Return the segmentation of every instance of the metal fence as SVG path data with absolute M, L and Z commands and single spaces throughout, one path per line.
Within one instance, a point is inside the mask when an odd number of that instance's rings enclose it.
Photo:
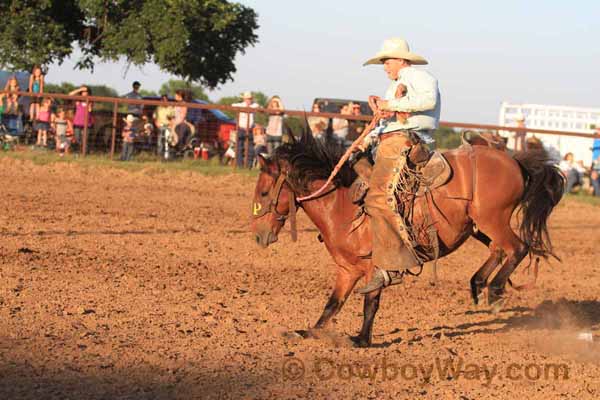
M 274 110 L 262 108 L 239 107 L 193 102 L 167 102 L 155 99 L 139 100 L 113 97 L 69 95 L 53 93 L 36 94 L 27 92 L 10 93 L 26 98 L 35 99 L 49 98 L 61 103 L 66 109 L 73 109 L 76 101 L 85 101 L 103 105 L 102 109 L 85 114 L 79 151 L 83 157 L 90 151 L 101 152 L 108 152 L 113 159 L 120 142 L 120 131 L 129 106 L 142 105 L 142 118 L 137 124 L 151 123 L 153 134 L 146 136 L 140 135 L 137 145 L 149 151 L 155 151 L 160 141 L 159 130 L 154 124 L 152 115 L 157 106 L 167 106 L 186 107 L 194 133 L 192 146 L 179 156 L 183 157 L 206 158 L 217 155 L 222 162 L 231 163 L 232 153 L 236 153 L 237 160 L 233 160 L 233 167 L 252 167 L 254 141 L 251 133 L 253 129 L 261 130 L 260 125 L 264 128 L 270 115 L 282 115 L 285 121 L 284 134 L 296 134 L 299 127 L 312 118 L 327 120 L 329 125 L 334 121 L 346 120 L 354 134 L 357 127 L 364 126 L 372 117 L 368 115 L 359 115 L 328 113 L 318 113 L 295 110 Z M 440 127 L 497 132 L 510 132 L 515 135 L 534 134 L 558 135 L 584 137 L 591 139 L 600 138 L 599 134 L 588 134 L 577 132 L 561 131 L 492 125 L 442 121 Z M 255 121 L 262 122 L 256 126 L 250 126 L 250 118 L 245 118 L 246 126 L 240 126 L 240 113 L 253 114 Z M 15 115 L 5 115 L 5 117 L 27 120 L 27 110 L 20 109 Z M 31 136 L 35 133 L 35 123 L 29 123 Z M 237 142 L 238 137 L 243 139 L 243 146 Z M 356 136 L 351 134 L 346 138 L 350 141 Z M 24 141 L 32 140 L 25 135 Z M 23 126 L 29 126 L 26 120 Z M 238 130 L 245 134 L 238 135 Z M 243 158 L 239 153 L 243 150 Z M 9 92 L 1 91 L 4 95 Z

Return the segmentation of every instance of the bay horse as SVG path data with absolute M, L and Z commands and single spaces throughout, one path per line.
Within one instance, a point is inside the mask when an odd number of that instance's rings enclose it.
M 436 229 L 439 242 L 439 256 L 449 255 L 470 237 L 474 237 L 489 248 L 489 257 L 470 279 L 472 300 L 478 304 L 485 288 L 488 287 L 488 305 L 499 307 L 503 304 L 506 283 L 512 273 L 527 254 L 546 257 L 553 254 L 547 227 L 547 221 L 553 209 L 563 196 L 564 178 L 557 168 L 541 153 L 519 153 L 512 156 L 505 151 L 485 146 L 464 146 L 442 153 L 453 169 L 449 182 L 424 196 L 415 198 L 412 223 L 416 226 L 423 222 L 426 207 Z M 309 331 L 296 331 L 305 337 L 325 327 L 340 310 L 359 279 L 364 277 L 369 283 L 375 269 L 370 259 L 371 245 L 370 223 L 367 215 L 362 223 L 357 223 L 357 215 L 361 215 L 361 206 L 353 203 L 349 188 L 357 175 L 346 162 L 335 179 L 333 186 L 318 197 L 299 203 L 296 198 L 310 193 L 321 186 L 330 174 L 343 152 L 341 147 L 321 142 L 305 132 L 301 138 L 280 146 L 271 158 L 259 155 L 260 171 L 254 193 L 251 229 L 258 244 L 264 247 L 274 243 L 287 218 L 296 212 L 296 206 L 302 209 L 319 230 L 321 239 L 337 265 L 335 286 L 316 325 Z M 380 304 L 381 288 L 365 295 L 363 321 L 359 335 L 351 338 L 357 347 L 371 346 L 374 317 Z M 511 217 L 518 208 L 520 213 L 518 235 L 511 227 Z M 488 278 L 499 264 L 500 269 L 488 286 Z

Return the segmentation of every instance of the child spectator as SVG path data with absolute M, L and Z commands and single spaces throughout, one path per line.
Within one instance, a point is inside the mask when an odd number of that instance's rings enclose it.
M 283 124 L 283 112 L 284 108 L 281 100 L 279 96 L 274 96 L 267 102 L 267 109 L 278 111 L 276 114 L 269 114 L 268 123 L 266 130 L 266 143 L 268 154 L 272 154 L 282 143 Z
M 267 149 L 267 137 L 264 129 L 262 125 L 256 124 L 253 129 L 254 143 L 254 154 L 266 154 L 268 150 Z
M 7 82 L 5 87 L 5 91 L 10 92 L 6 96 L 6 107 L 5 112 L 8 114 L 12 114 L 16 115 L 18 112 L 18 102 L 19 96 L 16 92 L 20 92 L 20 88 L 16 76 L 11 76 Z
M 93 106 L 90 101 L 79 101 L 79 100 L 75 102 L 75 114 L 73 119 L 74 137 L 74 142 L 77 146 L 81 146 L 82 134 L 85 124 L 86 115 L 87 113 L 88 124 L 88 128 L 91 128 L 93 125 L 93 119 L 91 113 Z M 69 95 L 73 96 L 78 94 L 82 96 L 86 96 L 91 95 L 91 90 L 86 86 L 81 86 L 81 87 L 70 92 Z
M 56 136 L 56 149 L 60 154 L 61 158 L 65 153 L 69 154 L 70 143 L 70 139 L 68 137 L 68 132 L 71 131 L 72 133 L 72 121 L 66 118 L 66 113 L 63 107 L 58 107 L 56 118 L 54 120 L 54 128 Z
M 39 65 L 35 65 L 30 76 L 29 83 L 28 91 L 35 94 L 42 94 L 44 91 L 44 76 L 41 68 Z M 38 114 L 40 107 L 40 97 L 32 97 L 30 106 L 29 111 L 29 119 L 32 121 L 37 119 Z
M 130 161 L 132 158 L 134 147 L 135 133 L 135 129 L 132 124 L 138 119 L 131 114 L 128 114 L 126 118 L 122 119 L 125 121 L 125 126 L 123 127 L 122 136 L 123 139 L 122 152 L 120 159 L 122 161 Z
M 142 117 L 143 124 L 142 135 L 144 143 L 144 148 L 146 149 L 151 147 L 154 140 L 154 131 L 153 126 L 149 121 L 148 116 L 144 115 Z
M 334 136 L 337 142 L 341 145 L 343 145 L 348 134 L 348 120 L 341 118 L 333 118 L 332 123 Z M 348 115 L 352 112 L 350 111 L 348 103 L 340 108 L 340 114 Z
M 175 102 L 181 103 L 174 107 L 175 123 L 175 131 L 177 135 L 178 139 L 178 146 L 183 147 L 187 142 L 188 137 L 192 134 L 190 127 L 190 125 L 187 121 L 187 106 L 183 105 L 183 103 L 189 101 L 189 92 L 182 90 L 178 90 L 175 94 Z
M 54 115 L 51 111 L 52 99 L 48 98 L 43 98 L 38 114 L 37 119 L 37 138 L 36 145 L 38 146 L 47 147 L 47 135 Z
M 329 120 L 325 117 L 313 116 L 309 116 L 307 119 L 309 127 L 313 135 L 313 136 L 317 137 L 318 135 L 322 134 L 327 127 Z M 315 102 L 312 107 L 312 113 L 321 113 L 319 102 Z M 322 129 L 318 128 L 317 125 L 325 127 Z M 323 124 L 318 124 L 321 123 Z
M 576 185 L 581 185 L 582 183 L 583 174 L 580 167 L 574 160 L 573 153 L 570 152 L 565 155 L 563 160 L 560 162 L 559 167 L 563 173 L 567 180 L 565 193 L 570 193 Z
M 153 118 L 155 126 L 158 130 L 157 152 L 160 156 L 164 151 L 164 146 L 165 132 L 168 128 L 169 121 L 168 116 L 174 116 L 175 112 L 173 107 L 165 104 L 157 107 L 153 115 Z M 169 101 L 167 95 L 163 94 L 160 100 L 166 103 Z
M 3 93 L 0 93 L 0 124 L 2 124 L 2 119 L 4 112 L 5 109 L 4 104 L 4 98 L 7 96 Z

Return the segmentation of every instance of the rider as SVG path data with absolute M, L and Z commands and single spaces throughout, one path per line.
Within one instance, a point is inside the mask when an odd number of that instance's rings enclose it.
M 371 98 L 377 112 L 384 118 L 378 127 L 367 137 L 363 149 L 373 140 L 378 141 L 376 160 L 369 181 L 369 191 L 365 200 L 366 209 L 371 218 L 372 242 L 372 258 L 376 269 L 372 279 L 361 291 L 365 293 L 400 282 L 403 270 L 422 263 L 417 256 L 411 243 L 403 218 L 398 214 L 395 194 L 398 188 L 399 179 L 407 161 L 408 152 L 414 140 L 426 143 L 433 143 L 430 133 L 438 127 L 441 105 L 437 79 L 427 72 L 412 66 L 429 64 L 424 58 L 411 52 L 406 41 L 398 37 L 384 41 L 382 50 L 364 64 L 383 64 L 385 73 L 393 81 L 385 93 L 385 99 L 373 96 Z

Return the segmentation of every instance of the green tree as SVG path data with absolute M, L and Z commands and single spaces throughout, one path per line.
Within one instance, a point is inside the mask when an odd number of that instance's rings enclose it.
M 158 96 L 158 94 L 157 92 L 152 90 L 140 89 L 139 92 L 142 97 L 154 97 Z
M 162 94 L 167 94 L 173 97 L 177 90 L 184 90 L 189 91 L 194 99 L 209 101 L 208 95 L 206 95 L 202 86 L 196 85 L 184 80 L 171 80 L 161 85 L 159 92 Z
M 436 149 L 451 149 L 459 147 L 461 144 L 461 134 L 453 129 L 446 127 L 439 127 L 433 134 L 433 138 L 435 139 Z
M 67 94 L 79 86 L 69 82 L 62 82 L 61 84 L 57 84 L 51 83 L 46 82 L 44 86 L 44 91 L 48 93 L 52 93 Z
M 96 60 L 113 61 L 124 58 L 131 64 L 140 65 L 152 62 L 165 71 L 211 88 L 232 79 L 232 75 L 236 70 L 234 63 L 236 55 L 257 42 L 257 15 L 254 10 L 241 4 L 224 0 L 137 0 L 133 1 L 81 0 L 1 0 L 0 5 L 0 15 L 5 17 L 0 25 L 0 67 L 16 70 L 30 69 L 33 64 L 46 65 L 53 62 L 61 62 L 72 54 L 74 46 L 78 46 L 82 53 L 77 67 L 92 69 Z

